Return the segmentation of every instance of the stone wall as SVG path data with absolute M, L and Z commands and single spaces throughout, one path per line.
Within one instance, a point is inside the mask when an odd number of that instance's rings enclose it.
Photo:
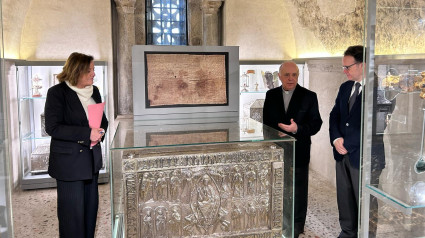
M 317 93 L 320 113 L 323 121 L 321 129 L 316 135 L 312 137 L 311 161 L 310 166 L 313 170 L 317 171 L 328 180 L 331 181 L 335 186 L 335 164 L 332 149 L 329 138 L 329 115 L 334 105 L 340 84 L 347 80 L 341 69 L 341 65 L 342 57 L 338 57 L 334 58 L 328 58 L 312 60 L 307 60 L 309 75 L 309 89 Z

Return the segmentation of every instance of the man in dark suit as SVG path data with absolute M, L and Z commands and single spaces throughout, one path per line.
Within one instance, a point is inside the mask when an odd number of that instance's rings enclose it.
M 349 80 L 341 85 L 333 108 L 330 114 L 329 125 L 330 141 L 333 148 L 333 152 L 336 163 L 337 200 L 339 212 L 339 218 L 341 229 L 339 237 L 357 237 L 358 221 L 359 187 L 360 147 L 361 123 L 362 79 L 363 72 L 365 65 L 363 61 L 363 46 L 358 45 L 348 47 L 342 60 L 343 70 Z
M 299 85 L 298 84 L 299 69 L 294 62 L 290 61 L 282 64 L 279 70 L 279 77 L 283 86 L 272 89 L 267 92 L 263 110 L 263 123 L 288 135 L 292 136 L 296 139 L 295 148 L 295 182 L 294 215 L 294 237 L 298 237 L 300 233 L 304 233 L 304 228 L 307 210 L 308 190 L 308 175 L 310 158 L 311 136 L 317 133 L 320 129 L 322 124 L 322 120 L 319 112 L 317 94 Z

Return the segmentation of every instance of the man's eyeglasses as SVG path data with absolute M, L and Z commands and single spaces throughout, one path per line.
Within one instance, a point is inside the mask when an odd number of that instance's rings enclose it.
M 347 70 L 347 72 L 350 68 L 351 67 L 359 63 L 357 62 L 356 62 L 352 64 L 347 66 L 342 66 L 343 71 L 344 70 Z

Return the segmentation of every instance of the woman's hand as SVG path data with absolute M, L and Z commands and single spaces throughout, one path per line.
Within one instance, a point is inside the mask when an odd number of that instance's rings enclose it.
M 92 128 L 91 130 L 90 139 L 91 141 L 96 142 L 100 142 L 105 132 L 104 129 L 100 128 Z

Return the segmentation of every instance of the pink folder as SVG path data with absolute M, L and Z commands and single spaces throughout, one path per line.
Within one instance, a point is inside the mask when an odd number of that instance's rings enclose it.
M 100 128 L 101 123 L 104 109 L 105 103 L 105 102 L 101 103 L 89 105 L 88 106 L 88 115 L 89 127 L 92 128 Z M 93 142 L 92 140 L 91 145 L 92 147 L 98 143 L 97 141 Z

